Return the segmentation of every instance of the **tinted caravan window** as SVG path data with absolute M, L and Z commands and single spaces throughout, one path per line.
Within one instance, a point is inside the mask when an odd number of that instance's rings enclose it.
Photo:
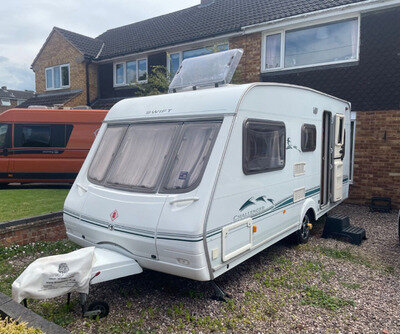
M 200 122 L 198 123 L 185 123 L 182 128 L 182 135 L 179 141 L 178 149 L 174 155 L 172 166 L 167 173 L 163 188 L 173 192 L 180 192 L 193 188 L 199 184 L 207 163 L 221 124 L 220 122 Z
M 316 129 L 315 125 L 308 124 L 304 124 L 302 127 L 301 136 L 301 147 L 303 152 L 308 152 L 315 151 L 316 147 Z
M 285 126 L 283 122 L 278 122 L 258 120 L 247 120 L 244 125 L 243 138 L 243 170 L 246 175 L 283 169 L 285 165 L 285 150 L 286 137 Z

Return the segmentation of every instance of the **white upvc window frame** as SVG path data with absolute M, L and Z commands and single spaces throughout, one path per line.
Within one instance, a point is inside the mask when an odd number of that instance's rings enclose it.
M 149 71 L 148 70 L 148 57 L 141 57 L 143 58 L 139 58 L 130 60 L 115 62 L 113 65 L 113 87 L 121 87 L 146 83 L 148 82 Z M 126 70 L 127 72 L 127 66 L 126 64 L 130 62 L 136 62 L 136 82 L 134 83 L 127 83 L 127 75 Z M 145 60 L 146 62 L 146 80 L 138 80 L 139 78 L 139 62 Z M 123 83 L 117 83 L 117 70 L 116 72 L 117 65 L 123 65 Z
M 44 72 L 45 76 L 46 91 L 57 90 L 65 89 L 70 88 L 70 82 L 71 84 L 70 77 L 70 65 L 68 62 L 67 64 L 55 65 L 56 66 L 46 67 Z M 60 87 L 56 88 L 54 86 L 54 69 L 59 66 L 60 70 Z M 62 71 L 61 69 L 63 67 L 67 67 L 68 69 L 68 85 L 62 85 Z M 47 70 L 51 70 L 52 74 L 52 86 L 50 87 L 48 87 L 47 76 Z
M 321 20 L 316 21 L 311 24 L 304 23 L 298 24 L 291 26 L 287 26 L 283 28 L 266 31 L 262 32 L 261 55 L 261 72 L 265 73 L 296 70 L 299 69 L 317 67 L 331 65 L 347 63 L 351 63 L 358 62 L 360 57 L 360 38 L 361 18 L 361 14 L 353 15 L 355 14 L 339 17 Z M 306 28 L 311 28 L 316 26 L 349 20 L 357 18 L 358 25 L 357 48 L 356 57 L 355 59 L 343 60 L 305 65 L 290 67 L 285 67 L 285 50 L 286 32 L 299 29 Z M 266 68 L 266 42 L 267 36 L 275 35 L 277 34 L 281 34 L 281 46 L 280 63 L 280 67 L 272 68 Z

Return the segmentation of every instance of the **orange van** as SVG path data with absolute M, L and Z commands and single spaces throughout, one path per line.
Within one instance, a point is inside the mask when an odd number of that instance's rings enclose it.
M 51 109 L 10 109 L 0 115 L 0 186 L 15 182 L 22 183 L 72 183 L 77 175 L 95 138 L 107 111 L 101 110 Z

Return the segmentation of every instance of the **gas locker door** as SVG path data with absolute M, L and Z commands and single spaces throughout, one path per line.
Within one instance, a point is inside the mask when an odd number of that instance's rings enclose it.
M 343 155 L 344 135 L 345 131 L 344 130 L 344 125 L 345 119 L 344 114 L 336 114 L 334 124 L 335 129 L 334 130 L 334 155 L 333 188 L 333 201 L 335 202 L 340 201 L 343 197 L 342 189 L 343 187 Z

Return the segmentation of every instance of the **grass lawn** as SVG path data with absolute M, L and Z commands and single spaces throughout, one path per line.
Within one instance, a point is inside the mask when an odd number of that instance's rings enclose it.
M 63 204 L 68 193 L 69 189 L 65 187 L 56 186 L 48 187 L 34 187 L 22 186 L 24 187 L 19 187 L 3 189 L 0 190 L 0 222 L 6 221 L 59 211 L 63 209 Z

